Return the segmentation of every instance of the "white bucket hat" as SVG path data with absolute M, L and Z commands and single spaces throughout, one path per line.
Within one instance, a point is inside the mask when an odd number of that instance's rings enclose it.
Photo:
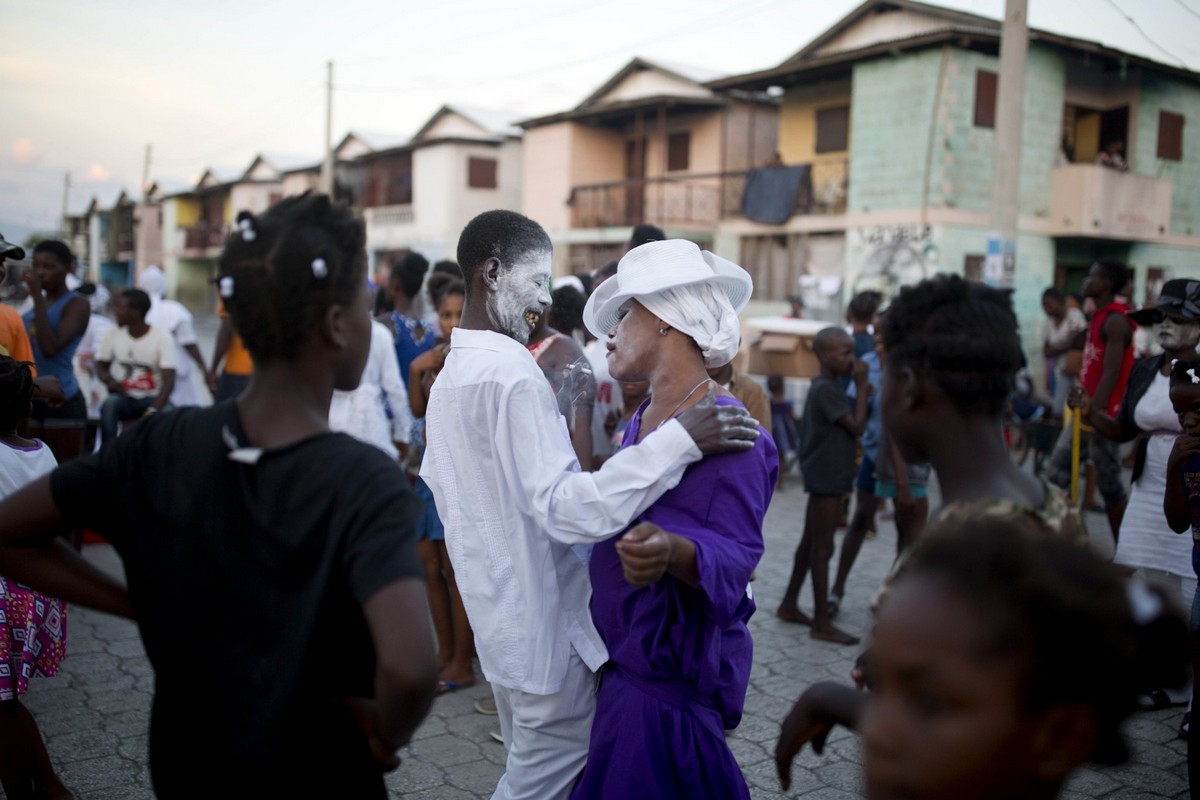
M 603 339 L 619 323 L 619 311 L 628 299 L 636 299 L 671 325 L 694 338 L 705 353 L 705 361 L 711 365 L 725 364 L 735 354 L 739 337 L 737 314 L 745 307 L 752 293 L 752 278 L 741 267 L 686 240 L 676 239 L 647 243 L 631 250 L 619 262 L 617 273 L 599 286 L 588 300 L 583 315 L 584 323 L 593 335 Z M 703 293 L 708 299 L 697 297 L 698 302 L 689 302 L 686 309 L 666 297 L 692 287 L 711 290 Z

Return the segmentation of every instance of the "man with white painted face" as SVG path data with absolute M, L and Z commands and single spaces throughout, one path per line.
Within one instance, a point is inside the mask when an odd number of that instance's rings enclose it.
M 615 454 L 597 472 L 581 472 L 559 407 L 543 373 L 525 347 L 531 332 L 550 303 L 551 243 L 541 225 L 515 212 L 496 210 L 477 215 L 461 233 L 457 254 L 467 287 L 466 304 L 444 366 L 432 388 L 427 415 L 428 449 L 421 469 L 446 528 L 446 543 L 474 634 L 481 667 L 493 688 L 508 759 L 493 800 L 554 800 L 567 797 L 584 765 L 595 702 L 594 673 L 609 656 L 590 618 L 589 545 L 616 534 L 682 478 L 685 468 L 706 453 L 749 450 L 758 436 L 757 426 L 740 406 L 715 405 L 713 395 L 663 425 L 636 448 Z

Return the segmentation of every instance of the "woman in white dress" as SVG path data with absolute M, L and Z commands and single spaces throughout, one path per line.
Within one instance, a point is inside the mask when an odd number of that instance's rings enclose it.
M 335 390 L 330 404 L 329 423 L 332 430 L 346 433 L 360 440 L 377 447 L 394 459 L 402 461 L 406 458 L 413 423 L 406 387 L 400 376 L 392 332 L 385 325 L 373 320 L 369 356 L 358 388 L 352 391 Z
M 1194 358 L 1200 337 L 1200 280 L 1179 279 L 1165 282 L 1155 306 L 1128 314 L 1140 326 L 1153 326 L 1162 354 L 1138 360 L 1131 370 L 1125 395 L 1116 420 L 1094 407 L 1089 412 L 1089 420 L 1100 435 L 1119 441 L 1130 441 L 1141 435 L 1134 467 L 1131 491 L 1119 532 L 1114 562 L 1144 572 L 1146 579 L 1160 586 L 1185 609 L 1190 609 L 1197 584 L 1192 564 L 1192 538 L 1174 533 L 1167 524 L 1163 509 L 1167 460 L 1176 439 L 1183 431 L 1169 398 L 1169 376 L 1173 360 Z M 1191 690 L 1150 691 L 1141 701 L 1143 708 L 1150 709 L 1185 702 Z

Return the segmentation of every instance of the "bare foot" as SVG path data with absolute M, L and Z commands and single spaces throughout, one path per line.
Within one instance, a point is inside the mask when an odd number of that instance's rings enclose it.
M 797 608 L 793 608 L 779 607 L 776 612 L 776 616 L 784 621 L 804 625 L 812 625 L 812 619 Z
M 860 643 L 860 638 L 845 632 L 832 625 L 827 626 L 829 627 L 821 628 L 814 627 L 811 632 L 812 639 L 830 642 L 843 645 L 852 645 Z

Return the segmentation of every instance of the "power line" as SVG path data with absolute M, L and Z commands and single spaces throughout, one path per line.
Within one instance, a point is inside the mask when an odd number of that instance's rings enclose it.
M 1107 2 L 1123 16 L 1139 33 L 1148 42 L 1160 51 L 1175 61 L 1181 66 L 1186 69 L 1191 69 L 1186 62 L 1163 47 L 1150 37 L 1133 18 L 1117 5 L 1116 0 L 1107 0 Z
M 1179 5 L 1195 17 L 1200 18 L 1200 12 L 1198 12 L 1193 9 L 1181 0 L 1175 0 Z
M 695 20 L 692 24 L 676 27 L 656 36 L 581 58 L 549 65 L 543 65 L 526 71 L 479 80 L 473 79 L 456 84 L 449 84 L 445 88 L 452 89 L 464 86 L 485 86 L 543 74 L 547 72 L 578 66 L 600 60 L 686 34 L 719 27 L 721 23 L 733 18 L 744 19 L 792 0 L 767 0 L 756 7 L 748 9 L 744 6 L 724 9 L 714 14 Z M 415 83 L 406 85 L 381 85 L 375 86 L 341 85 L 336 88 L 348 91 L 365 92 L 405 92 L 420 87 L 427 87 L 428 83 Z

